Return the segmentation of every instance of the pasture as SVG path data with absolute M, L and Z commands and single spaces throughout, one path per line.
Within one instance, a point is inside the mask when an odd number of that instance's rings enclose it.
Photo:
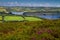
M 42 19 L 35 17 L 28 17 L 18 16 L 12 15 L 8 15 L 3 17 L 5 18 L 3 20 L 1 15 L 0 18 L 1 22 L 2 20 L 7 21 L 25 21 L 23 20 L 30 21 L 41 21 Z
M 25 17 L 25 20 L 30 21 L 42 21 L 42 19 L 35 17 Z
M 23 17 L 19 16 L 4 16 L 4 20 L 7 21 L 23 21 L 25 19 Z
M 2 20 L 2 16 L 0 16 L 0 20 Z

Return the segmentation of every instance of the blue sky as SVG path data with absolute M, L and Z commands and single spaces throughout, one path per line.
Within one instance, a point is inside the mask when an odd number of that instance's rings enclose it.
M 60 0 L 0 0 L 0 6 L 31 6 L 38 7 L 36 6 L 40 7 L 39 6 L 52 7 L 60 7 Z

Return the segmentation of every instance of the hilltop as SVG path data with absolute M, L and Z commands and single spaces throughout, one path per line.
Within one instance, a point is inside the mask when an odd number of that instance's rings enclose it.
M 9 12 L 11 11 L 20 12 L 60 12 L 60 7 L 29 7 L 17 6 L 0 6 L 0 9 L 2 8 L 1 7 Z M 1 10 L 0 10 L 0 11 L 1 11 Z

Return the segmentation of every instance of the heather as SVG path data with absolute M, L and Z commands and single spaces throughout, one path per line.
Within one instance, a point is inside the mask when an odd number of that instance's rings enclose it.
M 1 22 L 0 25 L 0 40 L 60 40 L 60 20 L 45 20 L 41 21 L 29 21 L 15 22 Z

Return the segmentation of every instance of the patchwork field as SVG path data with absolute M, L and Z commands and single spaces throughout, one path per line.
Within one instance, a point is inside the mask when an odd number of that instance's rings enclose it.
M 35 17 L 25 17 L 25 20 L 30 21 L 42 21 L 42 19 Z
M 23 21 L 25 19 L 23 17 L 19 16 L 5 16 L 4 19 L 6 21 Z
M 13 16 L 4 16 L 4 21 L 25 21 L 23 20 L 30 21 L 41 21 L 42 19 L 35 17 L 25 17 L 19 16 L 15 16 L 11 15 Z M 0 20 L 2 20 L 2 16 L 0 16 Z

